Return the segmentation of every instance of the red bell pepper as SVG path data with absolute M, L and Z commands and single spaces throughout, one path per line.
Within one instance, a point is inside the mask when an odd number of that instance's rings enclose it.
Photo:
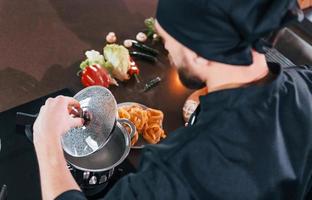
M 86 87 L 96 85 L 107 87 L 109 87 L 110 83 L 110 78 L 109 74 L 106 69 L 105 69 L 99 65 L 91 65 L 89 66 L 88 66 L 82 71 L 81 76 L 81 83 Z

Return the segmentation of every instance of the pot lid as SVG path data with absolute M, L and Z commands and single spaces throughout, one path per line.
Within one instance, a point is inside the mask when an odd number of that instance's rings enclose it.
M 62 145 L 65 152 L 72 156 L 77 157 L 81 157 L 89 155 L 100 149 L 104 145 L 112 131 L 115 125 L 116 120 L 117 104 L 115 99 L 111 92 L 107 88 L 100 86 L 91 86 L 82 90 L 75 95 L 74 98 L 79 101 L 82 110 L 84 114 L 89 119 L 84 126 L 77 128 L 70 129 L 68 132 L 63 135 L 62 140 Z

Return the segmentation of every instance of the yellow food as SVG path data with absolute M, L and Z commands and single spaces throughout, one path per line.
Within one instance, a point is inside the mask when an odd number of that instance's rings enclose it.
M 134 105 L 132 106 L 128 106 L 119 108 L 118 111 L 119 118 L 125 118 L 131 121 L 136 127 L 138 134 L 135 135 L 132 139 L 132 145 L 134 145 L 137 141 L 140 133 L 143 137 L 148 143 L 155 144 L 159 142 L 161 138 L 165 138 L 167 136 L 162 128 L 162 124 L 164 116 L 163 112 L 159 110 L 155 109 L 147 108 L 149 109 L 144 109 L 140 106 L 138 105 Z

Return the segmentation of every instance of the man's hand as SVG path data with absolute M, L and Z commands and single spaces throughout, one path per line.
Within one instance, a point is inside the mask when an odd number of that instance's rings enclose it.
M 65 133 L 71 128 L 81 126 L 83 125 L 83 119 L 79 118 L 73 118 L 70 114 L 71 108 L 75 107 L 76 108 L 80 108 L 79 102 L 74 99 L 70 97 L 59 96 L 55 98 L 50 98 L 46 101 L 45 105 L 41 107 L 38 117 L 34 125 L 34 142 L 35 146 L 39 146 L 44 145 L 48 142 L 49 143 L 60 142 L 61 136 Z
M 70 114 L 72 107 L 79 108 L 79 103 L 74 99 L 69 97 L 59 96 L 55 98 L 49 98 L 46 102 L 44 106 L 42 106 L 38 117 L 34 125 L 33 135 L 35 148 L 39 165 L 41 182 L 42 196 L 44 200 L 54 199 L 55 198 L 62 193 L 69 190 L 80 190 L 80 189 L 67 168 L 61 144 L 61 136 L 71 128 L 83 125 L 83 119 L 79 118 L 73 118 Z

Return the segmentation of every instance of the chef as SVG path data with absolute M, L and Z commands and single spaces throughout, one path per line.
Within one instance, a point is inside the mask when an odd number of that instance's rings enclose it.
M 193 89 L 208 88 L 208 94 L 200 97 L 200 104 L 190 120 L 188 127 L 182 127 L 168 134 L 167 139 L 157 145 L 148 146 L 144 149 L 140 167 L 137 173 L 126 176 L 119 181 L 104 198 L 107 199 L 140 199 L 144 200 L 155 199 L 219 199 L 224 200 L 293 199 L 312 199 L 312 80 L 312 72 L 310 66 L 294 66 L 286 69 L 276 63 L 266 63 L 264 48 L 267 44 L 261 39 L 284 26 L 293 19 L 296 19 L 297 5 L 296 0 L 230 0 L 226 1 L 202 0 L 158 0 L 156 30 L 163 40 L 173 66 L 177 69 L 181 80 L 185 86 Z M 39 116 L 34 126 L 34 142 L 39 164 L 43 199 L 86 199 L 66 167 L 66 163 L 60 142 L 61 135 L 72 127 L 81 126 L 83 120 L 71 118 L 67 111 L 68 105 L 79 105 L 74 99 L 67 97 L 58 97 L 54 99 L 49 99 L 41 109 Z

